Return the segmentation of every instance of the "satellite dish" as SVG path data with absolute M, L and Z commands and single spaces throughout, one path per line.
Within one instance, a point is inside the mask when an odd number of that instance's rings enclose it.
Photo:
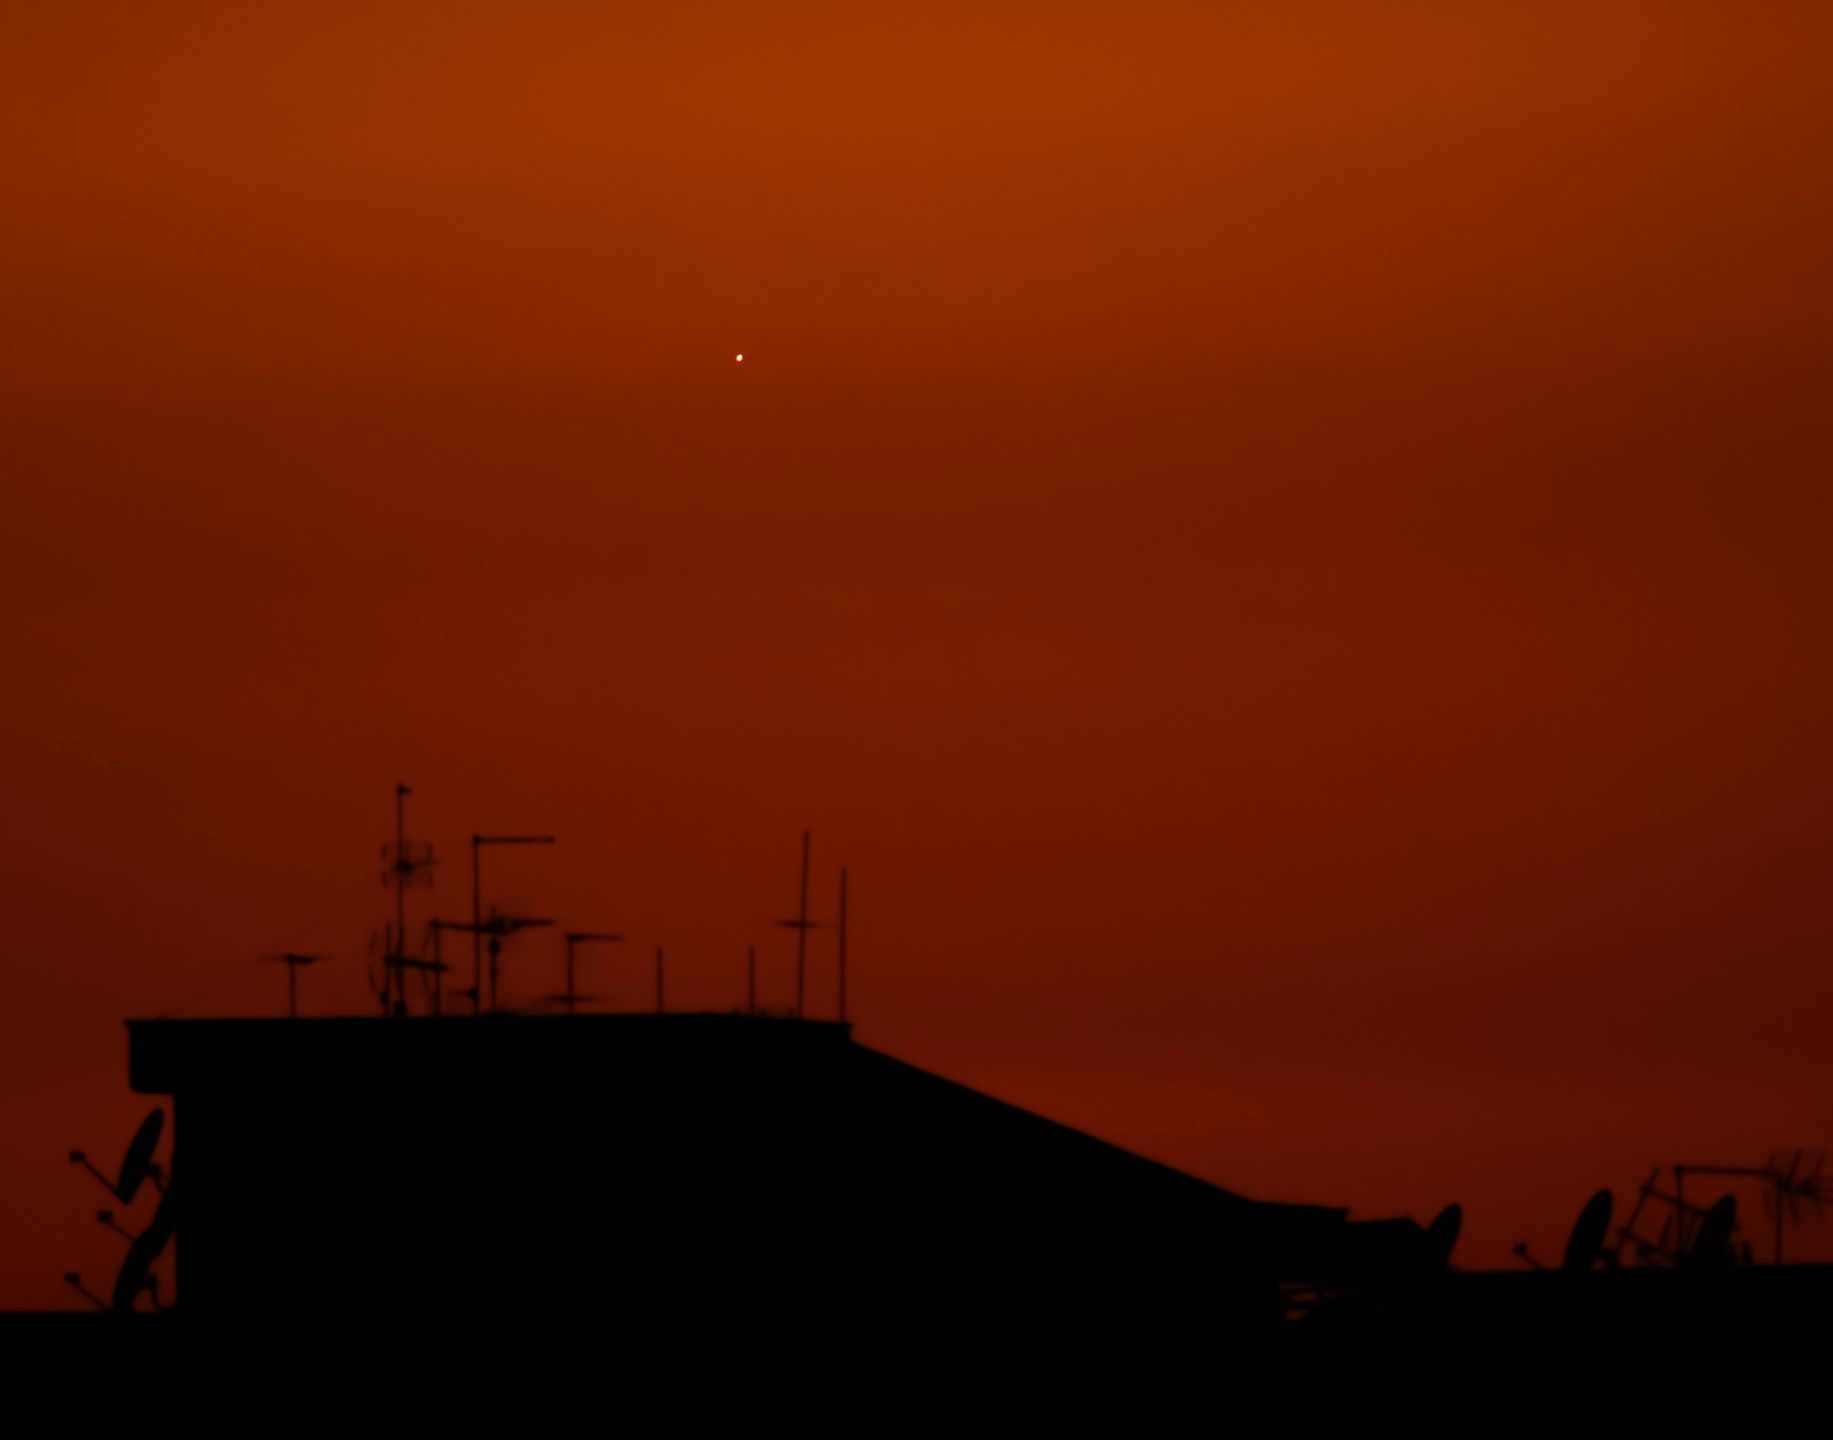
M 145 1118 L 135 1133 L 124 1156 L 116 1184 L 114 1188 L 123 1205 L 130 1205 L 152 1169 L 152 1159 L 163 1131 L 164 1111 L 156 1107 Z
M 116 1177 L 112 1181 L 92 1164 L 83 1150 L 69 1151 L 69 1161 L 88 1170 L 105 1189 L 125 1205 L 131 1203 L 145 1180 L 150 1177 L 158 1184 L 158 1170 L 151 1160 L 162 1133 L 164 1117 L 163 1110 L 155 1109 L 146 1116 L 130 1142 Z
M 1461 1230 L 1462 1212 L 1460 1204 L 1452 1203 L 1442 1209 L 1427 1228 L 1424 1239 L 1428 1257 L 1431 1264 L 1439 1268 L 1448 1267 Z
M 1613 1212 L 1613 1196 L 1610 1190 L 1602 1189 L 1592 1196 L 1582 1210 L 1570 1233 L 1560 1269 L 1569 1272 L 1590 1270 L 1604 1252 L 1604 1245 Z
M 1692 1247 L 1686 1258 L 1689 1265 L 1701 1268 L 1714 1268 L 1724 1265 L 1729 1259 L 1731 1236 L 1736 1227 L 1736 1201 L 1733 1195 L 1725 1195 L 1712 1205 L 1701 1222 Z
M 133 1311 L 140 1294 L 153 1286 L 152 1267 L 169 1242 L 176 1228 L 177 1203 L 175 1190 L 168 1190 L 163 1197 L 150 1225 L 131 1244 L 116 1279 L 110 1308 L 119 1314 Z

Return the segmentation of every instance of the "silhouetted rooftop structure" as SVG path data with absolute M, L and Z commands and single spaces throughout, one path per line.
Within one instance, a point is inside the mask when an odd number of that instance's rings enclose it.
M 950 1313 L 967 1322 L 1006 1309 L 1063 1322 L 1112 1307 L 1167 1304 L 1229 1325 L 1277 1319 L 1280 1280 L 1347 1234 L 1343 1210 L 1259 1203 L 862 1046 L 844 1024 L 740 1015 L 589 1015 L 571 1017 L 130 1021 L 132 1087 L 175 1099 L 175 1172 L 183 1191 L 177 1255 L 180 1312 L 200 1319 L 361 1310 L 448 1324 L 458 1315 L 564 1315 L 608 1305 L 675 1315 L 715 1308 L 722 1317 Z

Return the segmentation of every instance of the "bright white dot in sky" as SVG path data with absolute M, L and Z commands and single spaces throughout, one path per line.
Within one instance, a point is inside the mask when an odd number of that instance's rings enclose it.
M 742 363 L 744 359 L 744 355 L 740 353 L 735 356 L 735 362 Z

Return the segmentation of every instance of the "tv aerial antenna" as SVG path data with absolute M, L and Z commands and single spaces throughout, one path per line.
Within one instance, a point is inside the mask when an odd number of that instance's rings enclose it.
M 471 933 L 480 952 L 475 964 L 473 985 L 456 992 L 459 997 L 471 1000 L 473 1016 L 480 1013 L 485 975 L 482 967 L 481 948 L 488 940 L 489 967 L 488 971 L 490 1010 L 495 1013 L 495 997 L 502 947 L 505 939 L 526 929 L 552 926 L 553 922 L 550 918 L 501 916 L 493 910 L 487 919 L 474 923 L 443 921 L 433 922 L 435 936 L 444 931 Z M 436 957 L 436 963 L 447 969 Z
M 1784 1263 L 1785 1222 L 1800 1226 L 1806 1213 L 1817 1221 L 1824 1218 L 1826 1206 L 1833 1198 L 1833 1181 L 1823 1176 L 1825 1151 L 1798 1150 L 1773 1154 L 1765 1165 L 1759 1167 L 1674 1165 L 1677 1192 L 1688 1174 L 1755 1180 L 1761 1184 L 1765 1214 L 1771 1223 L 1773 1236 L 1773 1264 Z
M 384 948 L 383 990 L 379 992 L 384 1014 L 406 1014 L 406 972 L 419 967 L 404 963 L 407 929 L 406 913 L 407 891 L 411 888 L 425 888 L 432 884 L 431 867 L 436 863 L 432 846 L 408 840 L 405 819 L 406 800 L 413 792 L 407 784 L 398 782 L 395 787 L 395 840 L 382 848 L 383 870 L 381 878 L 384 887 L 392 887 L 395 893 L 395 913 L 391 940 Z
M 416 962 L 416 967 L 426 976 L 431 976 L 431 990 L 432 1012 L 436 1018 L 443 1015 L 443 977 L 452 967 L 443 960 L 442 936 L 447 932 L 471 933 L 480 929 L 470 923 L 435 918 L 429 921 L 427 936 L 430 941 L 431 959 Z M 458 991 L 461 998 L 475 995 L 475 990 Z M 483 933 L 491 933 L 491 927 L 487 925 L 482 927 Z M 423 941 L 423 951 L 428 947 Z
M 809 917 L 808 908 L 809 897 L 810 833 L 806 828 L 802 835 L 798 915 L 792 919 L 781 919 L 775 922 L 778 927 L 794 930 L 797 934 L 796 996 L 794 1014 L 801 1019 L 805 1006 L 806 964 L 807 937 L 810 930 L 818 927 Z
M 474 972 L 473 985 L 468 993 L 472 997 L 474 1015 L 478 1013 L 483 1001 L 482 993 L 484 936 L 493 933 L 481 928 L 486 924 L 482 911 L 481 870 L 481 850 L 487 846 L 553 845 L 558 842 L 553 835 L 495 835 L 473 834 L 471 838 L 473 925 L 480 928 L 474 930 Z M 501 935 L 494 935 L 490 976 L 489 1010 L 496 1010 L 496 974 Z
M 590 1001 L 593 997 L 578 995 L 575 984 L 575 950 L 578 945 L 588 943 L 622 943 L 623 937 L 617 934 L 594 932 L 566 932 L 564 936 L 566 951 L 566 986 L 564 995 L 549 997 L 550 1001 L 563 1004 L 567 1015 L 575 1015 L 577 1002 L 583 1000 Z
M 1615 1256 L 1619 1263 L 1627 1250 L 1640 1262 L 1681 1266 L 1722 1264 L 1737 1228 L 1735 1198 L 1723 1195 L 1709 1207 L 1687 1200 L 1684 1185 L 1685 1173 L 1700 1174 L 1719 1167 L 1674 1167 L 1675 1187 L 1671 1192 L 1660 1189 L 1661 1167 L 1657 1166 L 1638 1192 L 1637 1202 L 1625 1224 L 1619 1228 Z M 1637 1225 L 1652 1200 L 1666 1211 L 1658 1237 L 1651 1241 L 1638 1233 Z
M 288 1019 L 298 1018 L 297 1001 L 297 978 L 299 969 L 320 962 L 322 956 L 288 952 L 265 957 L 272 961 L 284 964 L 287 970 L 288 986 Z

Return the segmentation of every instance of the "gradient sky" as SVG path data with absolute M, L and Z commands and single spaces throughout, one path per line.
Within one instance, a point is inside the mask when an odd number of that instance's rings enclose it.
M 0 437 L 7 687 L 0 867 L 9 959 L 0 1011 L 0 1305 L 65 1304 L 64 1269 L 106 1279 L 120 1253 L 65 1149 L 114 1155 L 148 1102 L 125 1091 L 125 1015 L 275 1012 L 286 987 L 269 951 L 324 950 L 305 1008 L 359 1011 L 395 778 L 415 784 L 417 831 L 451 860 L 416 911 L 464 912 L 464 837 L 475 829 L 552 829 L 558 849 L 500 861 L 498 899 L 669 948 L 673 1002 L 724 1009 L 742 999 L 744 944 L 760 941 L 771 1001 L 787 1001 L 797 834 L 811 825 L 823 911 L 842 859 L 855 876 L 855 1007 L 862 1040 L 1254 1195 L 1420 1215 L 1465 1202 L 1465 1260 L 1501 1264 L 1518 1237 L 1553 1253 L 1588 1192 L 1675 1161 L 1758 1163 L 1776 1146 L 1833 1142 L 1833 875 L 1832 417 L 1833 11 L 1817 0 L 1477 3 L 738 3 L 108 4 L 0 5 Z M 509 955 L 511 999 L 558 988 L 558 942 L 541 936 Z M 646 1002 L 640 955 L 594 955 L 592 986 L 616 1004 Z

